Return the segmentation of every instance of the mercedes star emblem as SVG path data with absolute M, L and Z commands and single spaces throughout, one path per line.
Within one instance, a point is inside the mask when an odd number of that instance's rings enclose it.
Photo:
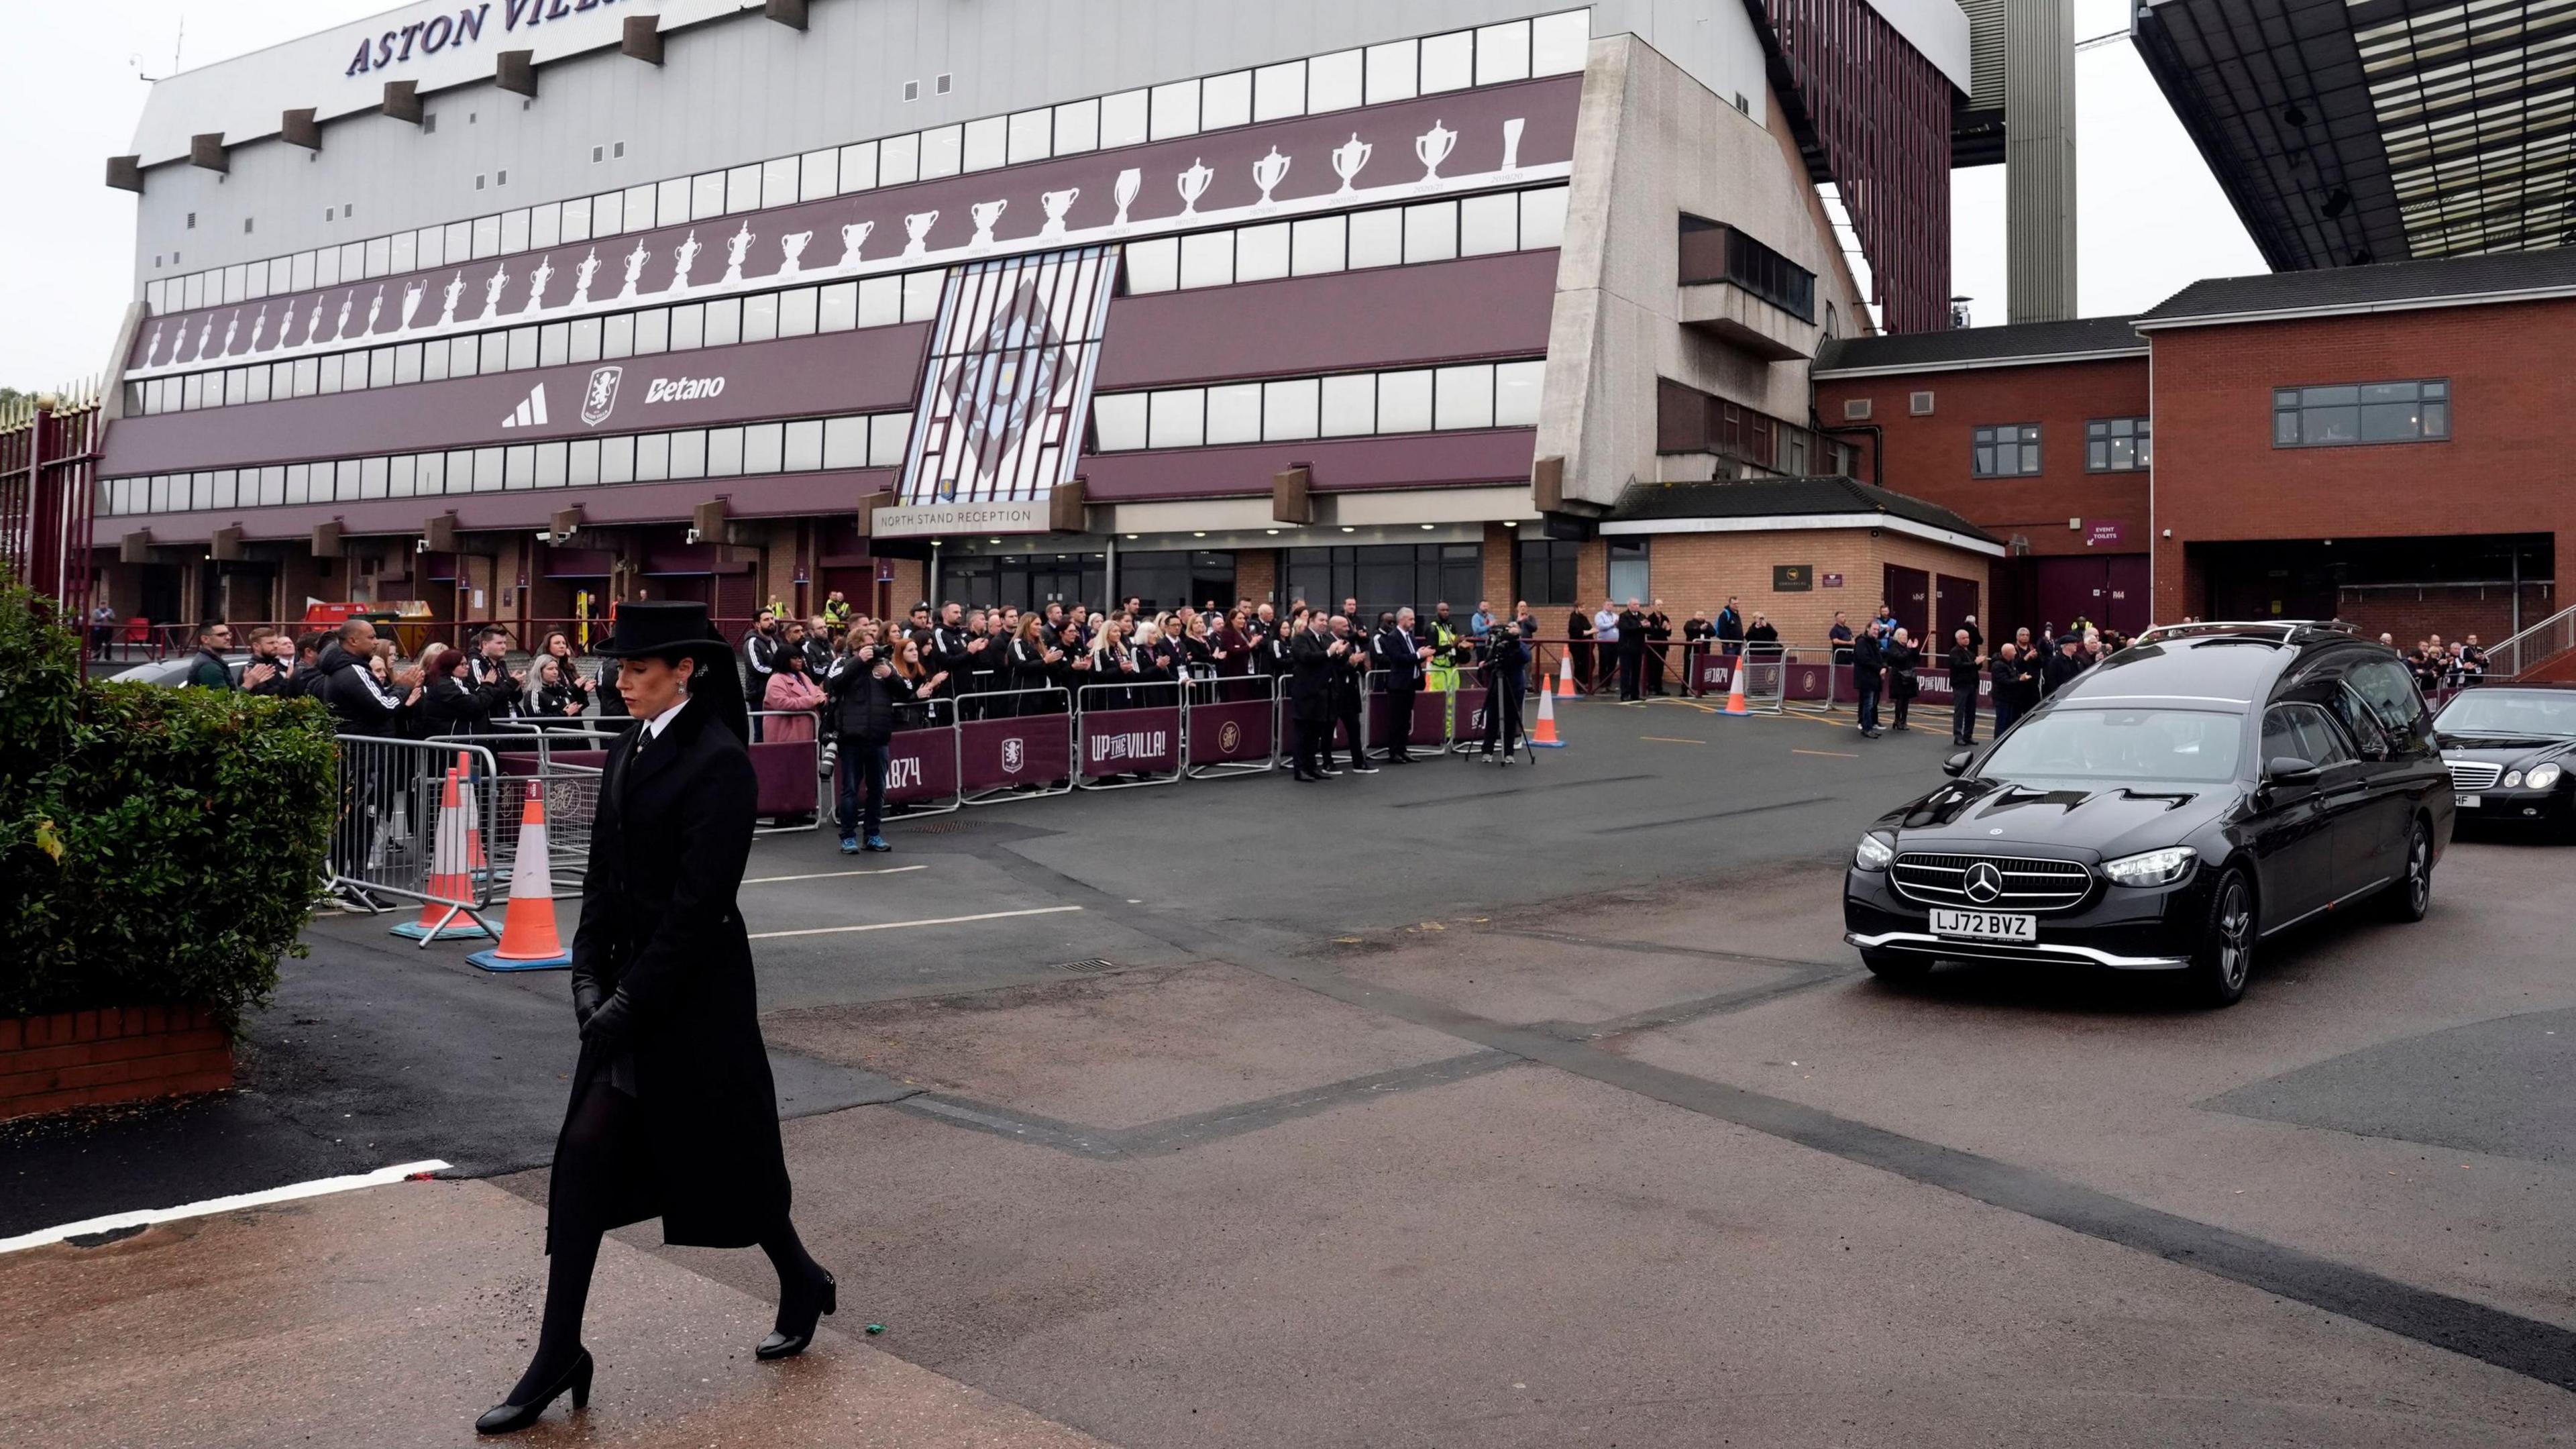
M 1993 863 L 1980 861 L 1970 866 L 1966 872 L 1964 882 L 1964 892 L 1969 899 L 1979 904 L 1990 904 L 1999 898 L 2004 887 L 2000 870 Z

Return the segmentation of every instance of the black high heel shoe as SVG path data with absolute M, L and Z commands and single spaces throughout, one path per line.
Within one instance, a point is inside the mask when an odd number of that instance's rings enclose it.
M 475 1423 L 476 1432 L 485 1436 L 517 1432 L 535 1424 L 555 1398 L 570 1390 L 575 1410 L 586 1408 L 592 1383 L 594 1362 L 585 1347 L 555 1380 L 527 1403 L 503 1403 L 485 1412 Z
M 824 1270 L 816 1311 L 805 1317 L 801 1330 L 789 1331 L 784 1328 L 774 1330 L 755 1347 L 755 1358 L 762 1361 L 779 1360 L 799 1355 L 811 1345 L 820 1316 L 834 1314 L 837 1308 L 837 1284 L 832 1274 Z M 786 1319 L 782 1303 L 782 1323 Z

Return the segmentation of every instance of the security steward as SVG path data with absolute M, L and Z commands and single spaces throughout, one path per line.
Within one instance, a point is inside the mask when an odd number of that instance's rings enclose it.
M 1450 693 L 1456 691 L 1459 667 L 1465 659 L 1465 651 L 1461 645 L 1461 635 L 1449 616 L 1447 603 L 1437 604 L 1435 615 L 1428 623 L 1425 633 L 1432 651 L 1427 660 L 1427 687 L 1437 692 Z
M 1425 681 L 1425 662 L 1431 651 L 1414 632 L 1416 617 L 1410 608 L 1382 617 L 1381 626 L 1371 642 L 1375 666 L 1382 675 L 1386 695 L 1389 738 L 1389 764 L 1413 763 L 1411 748 L 1416 698 Z
M 1328 617 L 1320 612 L 1308 613 L 1289 643 L 1290 680 L 1289 694 L 1296 735 L 1293 778 L 1301 782 L 1316 782 L 1327 778 L 1319 759 L 1332 728 L 1332 690 L 1341 655 L 1347 652 L 1347 644 L 1331 637 Z
M 836 1303 L 836 1280 L 807 1254 L 794 1229 L 771 1075 L 758 1021 L 752 958 L 737 896 L 752 839 L 758 784 L 745 746 L 749 723 L 730 655 L 700 603 L 630 602 L 620 608 L 613 654 L 623 662 L 617 685 L 636 724 L 610 747 L 599 790 L 570 982 L 581 1045 L 554 1159 L 548 1206 L 549 1284 L 537 1348 L 521 1380 L 475 1426 L 488 1435 L 529 1428 L 562 1393 L 586 1405 L 594 1362 L 579 1340 L 585 1301 L 604 1232 L 659 1216 L 666 1244 L 711 1247 L 761 1246 L 780 1276 L 776 1329 L 754 1348 L 762 1361 L 801 1354 Z

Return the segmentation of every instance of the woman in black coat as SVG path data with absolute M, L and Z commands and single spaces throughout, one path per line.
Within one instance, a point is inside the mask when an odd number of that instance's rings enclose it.
M 1910 705 L 1919 688 L 1916 672 L 1922 662 L 1922 653 L 1904 629 L 1899 628 L 1883 651 L 1888 674 L 1888 689 L 1894 715 L 1893 728 L 1900 731 L 1909 729 L 1908 717 Z
M 759 792 L 745 743 L 747 720 L 728 647 L 714 635 L 703 604 L 626 604 L 619 619 L 620 686 L 636 724 L 611 747 L 601 780 L 570 978 L 581 1043 L 548 1197 L 548 1295 L 536 1353 L 517 1386 L 475 1425 L 480 1433 L 506 1433 L 531 1425 L 566 1390 L 585 1405 L 594 1367 L 579 1338 L 583 1307 L 604 1232 L 658 1215 L 667 1244 L 715 1247 L 761 1246 L 779 1273 L 782 1294 L 774 1331 L 755 1348 L 760 1360 L 794 1356 L 810 1344 L 820 1316 L 836 1309 L 835 1280 L 807 1255 L 789 1219 L 790 1190 L 757 1008 L 751 951 L 736 898 L 747 860 Z M 701 670 L 711 687 L 687 688 Z
M 467 656 L 457 649 L 443 646 L 432 650 L 424 668 L 423 691 L 417 708 L 424 738 L 489 734 L 493 698 L 464 679 Z

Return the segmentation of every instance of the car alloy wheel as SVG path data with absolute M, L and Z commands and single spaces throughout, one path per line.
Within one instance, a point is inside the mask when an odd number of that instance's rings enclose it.
M 2242 996 L 2248 983 L 2257 927 L 2252 889 L 2241 869 L 2231 867 L 2217 886 L 2194 972 L 2201 996 L 2212 1006 L 2230 1005 Z
M 2431 885 L 2432 856 L 2429 829 L 2420 819 L 2410 827 L 2404 875 L 2387 897 L 2387 913 L 2398 921 L 2409 923 L 2422 920 L 2428 911 Z

